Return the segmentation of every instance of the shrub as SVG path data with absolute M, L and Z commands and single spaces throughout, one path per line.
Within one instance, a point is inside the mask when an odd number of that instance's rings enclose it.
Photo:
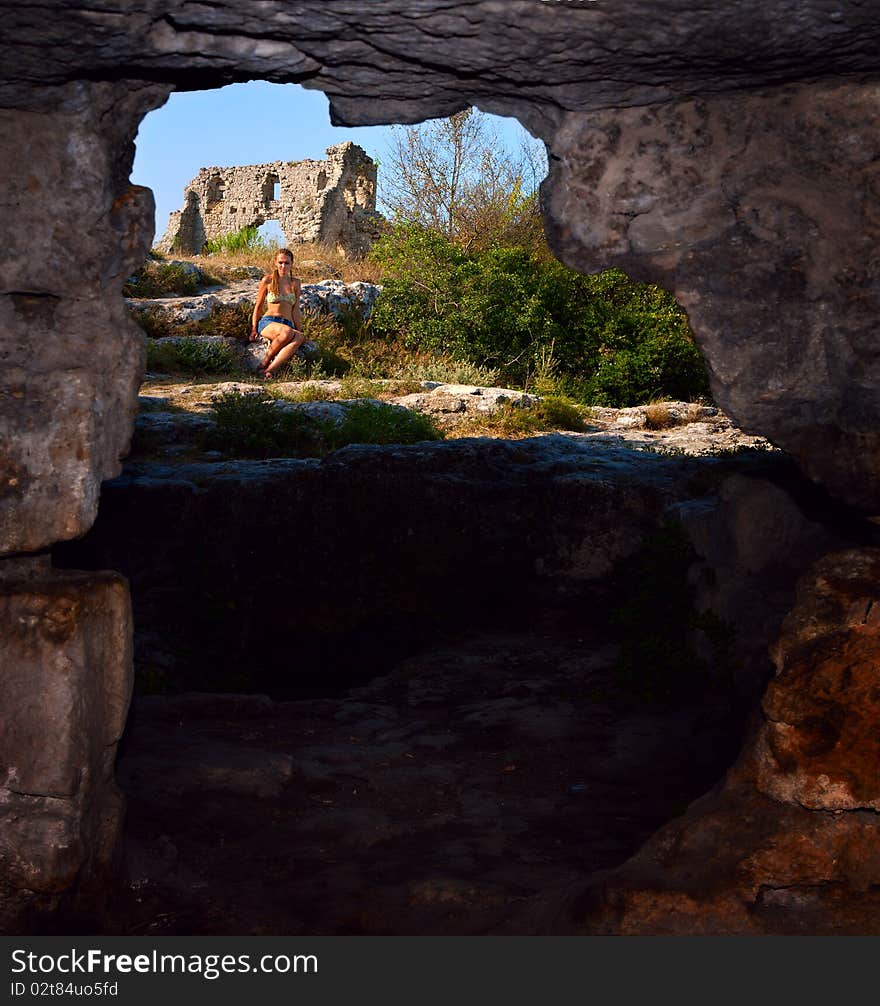
M 443 435 L 428 416 L 417 412 L 365 399 L 349 407 L 342 423 L 325 426 L 324 433 L 328 446 L 333 449 L 352 444 L 364 443 L 375 444 L 409 444 L 442 439 Z
M 355 403 L 348 408 L 342 422 L 314 419 L 299 411 L 278 409 L 263 388 L 250 393 L 230 392 L 215 397 L 210 410 L 217 426 L 206 435 L 204 447 L 243 457 L 264 458 L 275 456 L 322 456 L 330 451 L 352 444 L 410 444 L 428 440 L 442 439 L 442 434 L 428 417 L 405 409 L 367 400 Z
M 152 340 L 174 335 L 176 330 L 169 313 L 161 308 L 152 308 L 147 310 L 134 310 L 130 312 L 132 318 L 144 331 L 148 339 Z
M 664 402 L 651 402 L 645 410 L 645 425 L 647 429 L 654 430 L 660 430 L 672 427 L 677 425 L 677 420 L 670 410 L 668 405 Z
M 289 401 L 305 403 L 319 401 L 329 401 L 336 397 L 330 390 L 316 383 L 306 383 L 293 393 L 277 396 Z M 276 397 L 273 393 L 273 389 L 270 385 L 266 390 L 269 397 Z
M 147 341 L 147 370 L 160 373 L 177 374 L 191 376 L 216 375 L 221 376 L 242 374 L 243 368 L 229 344 L 213 340 L 184 339 L 156 339 Z
M 229 392 L 217 396 L 212 400 L 211 411 L 216 427 L 207 434 L 205 446 L 241 457 L 264 458 L 273 456 L 310 455 L 320 453 L 320 425 L 301 412 L 280 410 L 273 406 L 273 399 L 261 388 L 252 393 Z
M 611 588 L 618 601 L 612 607 L 610 621 L 620 644 L 620 655 L 615 668 L 620 683 L 649 700 L 666 701 L 696 690 L 708 683 L 708 667 L 693 649 L 693 632 L 699 628 L 713 645 L 726 645 L 727 631 L 722 622 L 711 614 L 698 615 L 694 606 L 693 590 L 688 581 L 688 569 L 697 557 L 681 525 L 670 523 L 647 537 L 639 550 L 619 565 L 611 579 Z M 711 636 L 704 631 L 710 625 L 714 628 Z
M 425 360 L 413 355 L 395 367 L 390 376 L 401 381 L 420 382 L 435 382 L 443 384 L 458 384 L 485 387 L 496 387 L 500 378 L 499 372 L 494 369 L 480 366 L 466 360 L 459 360 L 451 356 L 430 357 Z
M 624 406 L 664 395 L 685 400 L 706 393 L 708 382 L 703 360 L 690 335 L 685 315 L 670 293 L 655 286 L 635 283 L 617 269 L 588 277 L 541 258 L 524 248 L 495 246 L 470 253 L 439 234 L 412 226 L 391 227 L 371 251 L 384 270 L 383 289 L 371 313 L 371 328 L 378 338 L 399 339 L 410 349 L 435 352 L 499 371 L 501 382 L 525 387 L 537 380 L 598 404 Z
M 151 298 L 172 295 L 184 296 L 196 293 L 199 286 L 199 275 L 178 263 L 167 263 L 159 261 L 148 261 L 123 287 L 123 296 L 131 298 Z
M 250 320 L 254 305 L 246 302 L 236 305 L 217 305 L 208 317 L 199 321 L 177 321 L 171 312 L 160 308 L 150 308 L 146 310 L 133 309 L 131 313 L 133 318 L 144 330 L 150 340 L 168 337 L 188 337 L 221 336 L 243 342 L 250 330 Z
M 355 375 L 349 374 L 341 379 L 340 397 L 347 399 L 375 399 L 382 391 L 381 385 L 370 379 Z

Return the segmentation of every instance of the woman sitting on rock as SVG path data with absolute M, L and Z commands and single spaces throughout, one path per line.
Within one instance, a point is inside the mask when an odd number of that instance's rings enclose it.
M 250 341 L 254 341 L 260 336 L 270 342 L 259 369 L 266 379 L 291 359 L 305 340 L 300 311 L 301 281 L 292 275 L 293 265 L 293 252 L 283 247 L 275 255 L 273 273 L 264 276 L 260 283 L 252 319 Z

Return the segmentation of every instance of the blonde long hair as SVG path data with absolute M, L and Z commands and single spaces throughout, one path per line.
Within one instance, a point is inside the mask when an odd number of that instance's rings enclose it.
M 269 290 L 276 296 L 280 296 L 279 281 L 279 275 L 277 267 L 277 258 L 280 254 L 289 257 L 292 269 L 294 261 L 294 256 L 292 251 L 288 248 L 279 248 L 275 253 L 273 257 L 273 268 L 271 276 L 266 275 L 269 280 Z

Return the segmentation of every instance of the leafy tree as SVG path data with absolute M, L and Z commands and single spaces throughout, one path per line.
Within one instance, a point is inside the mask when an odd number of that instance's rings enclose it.
M 501 144 L 486 115 L 470 107 L 447 118 L 432 120 L 417 126 L 395 126 L 383 166 L 383 201 L 395 223 L 413 224 L 435 232 L 465 247 L 483 247 L 493 242 L 534 246 L 544 245 L 537 187 L 546 170 L 546 156 L 542 143 L 525 141 L 520 152 L 512 153 Z

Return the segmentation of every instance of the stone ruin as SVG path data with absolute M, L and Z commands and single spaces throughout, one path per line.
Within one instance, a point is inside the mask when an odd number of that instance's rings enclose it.
M 349 141 L 326 148 L 327 160 L 308 160 L 229 167 L 203 167 L 185 189 L 183 208 L 171 214 L 165 235 L 157 246 L 159 251 L 189 255 L 200 254 L 206 241 L 274 220 L 279 221 L 289 248 L 301 243 L 316 243 L 331 247 L 344 254 L 362 254 L 368 250 L 376 234 L 379 215 L 376 211 L 377 166 L 361 147 Z
M 133 8 L 50 0 L 16 9 L 16 31 L 0 41 L 0 128 L 14 141 L 0 145 L 0 206 L 5 225 L 0 280 L 0 677 L 5 712 L 0 726 L 0 921 L 19 933 L 27 905 L 99 883 L 119 841 L 121 807 L 113 774 L 113 749 L 125 722 L 132 684 L 127 583 L 112 572 L 74 575 L 52 567 L 52 544 L 81 536 L 95 521 L 101 482 L 118 474 L 129 445 L 145 361 L 143 334 L 129 317 L 120 291 L 153 242 L 153 194 L 129 181 L 141 118 L 175 91 L 253 79 L 303 83 L 328 94 L 334 124 L 418 122 L 471 106 L 519 119 L 549 146 L 550 173 L 542 188 L 543 215 L 554 252 L 569 265 L 590 272 L 614 266 L 673 290 L 709 363 L 713 399 L 741 429 L 771 438 L 832 498 L 870 518 L 880 513 L 880 357 L 877 353 L 880 125 L 877 54 L 880 26 L 872 4 L 749 0 L 717 8 L 690 0 L 620 0 L 606 5 L 518 3 L 516 17 L 494 0 L 455 4 L 395 0 L 358 6 L 311 0 L 273 7 L 271 31 L 242 4 L 160 0 Z M 588 892 L 574 886 L 554 925 L 567 932 L 757 932 L 761 904 L 779 912 L 778 932 L 808 906 L 847 918 L 851 906 L 865 906 L 860 931 L 877 930 L 876 879 L 880 870 L 876 747 L 880 718 L 876 702 L 877 604 L 875 555 L 829 559 L 802 588 L 801 603 L 775 653 L 779 674 L 790 671 L 794 640 L 816 641 L 811 601 L 837 584 L 841 599 L 819 611 L 868 654 L 862 694 L 847 687 L 850 668 L 811 645 L 812 673 L 776 680 L 734 771 L 709 803 L 698 801 L 626 868 Z M 51 60 L 19 39 L 44 37 L 48 21 L 59 40 Z

